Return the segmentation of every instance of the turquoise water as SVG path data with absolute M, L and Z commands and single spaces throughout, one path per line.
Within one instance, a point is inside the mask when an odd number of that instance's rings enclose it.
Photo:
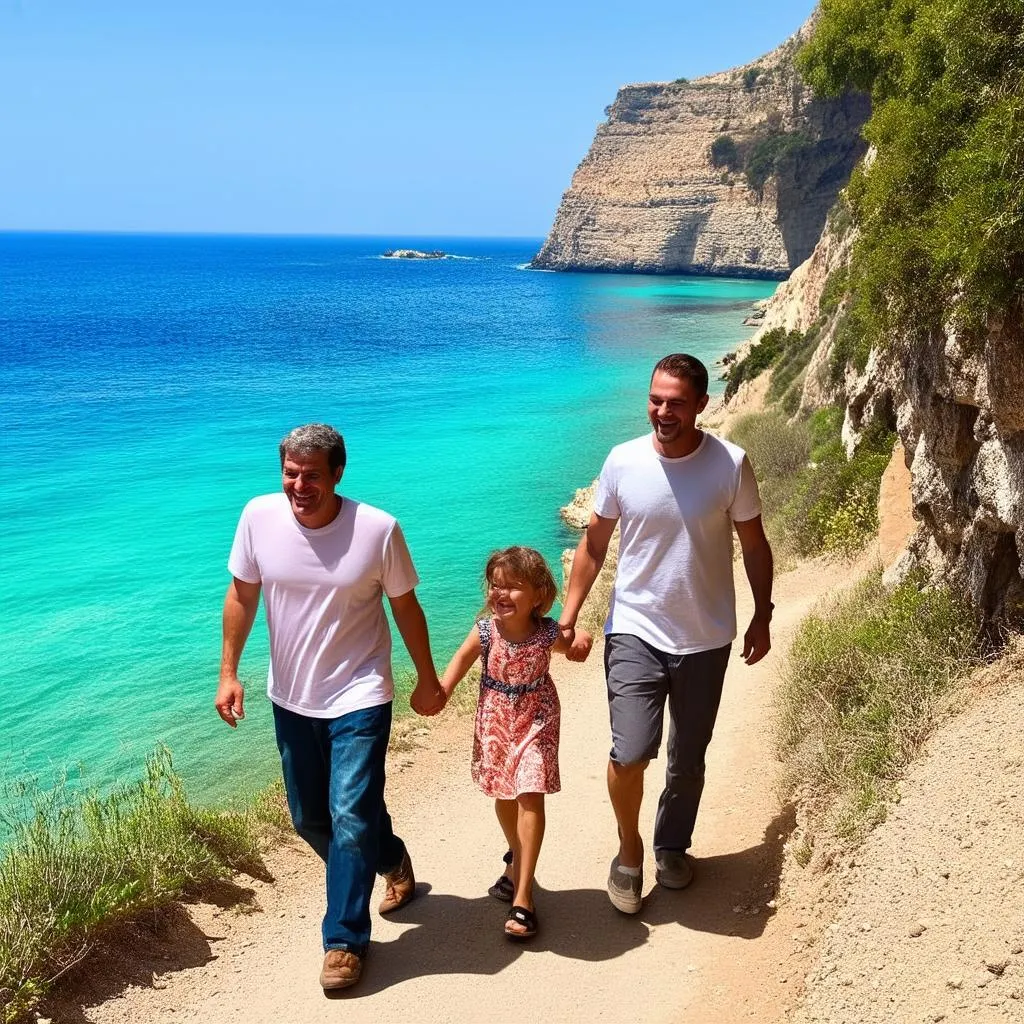
M 489 550 L 516 542 L 536 546 L 553 561 L 575 540 L 558 519 L 558 508 L 595 475 L 610 444 L 644 432 L 646 387 L 652 362 L 669 351 L 690 351 L 711 363 L 749 335 L 740 323 L 751 303 L 774 290 L 769 282 L 540 273 L 521 269 L 540 245 L 538 240 L 86 236 L 0 234 L 3 467 L 0 685 L 7 726 L 0 741 L 0 767 L 7 777 L 81 770 L 98 786 L 131 774 L 158 740 L 170 744 L 177 765 L 198 795 L 211 799 L 267 783 L 277 771 L 264 685 L 268 649 L 260 620 L 241 664 L 248 695 L 247 720 L 232 734 L 213 713 L 226 557 L 239 511 L 249 496 L 279 487 L 276 442 L 294 424 L 321 419 L 342 429 L 350 452 L 341 491 L 387 509 L 401 519 L 422 580 L 420 588 L 439 668 L 468 630 L 481 601 L 479 577 Z M 444 249 L 466 259 L 412 262 L 377 258 L 395 244 Z

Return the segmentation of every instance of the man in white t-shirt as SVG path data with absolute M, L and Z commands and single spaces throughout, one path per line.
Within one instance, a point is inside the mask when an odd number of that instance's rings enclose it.
M 607 894 L 615 907 L 628 914 L 641 910 L 644 854 L 639 828 L 644 772 L 660 746 L 665 704 L 669 706 L 666 783 L 658 805 L 654 838 L 657 882 L 667 888 L 682 889 L 692 881 L 692 866 L 687 856 L 704 782 L 705 754 L 712 735 L 736 623 L 732 563 L 732 530 L 739 536 L 746 574 L 754 597 L 754 615 L 744 635 L 742 656 L 748 665 L 758 661 L 769 651 L 773 557 L 763 529 L 757 484 L 744 450 L 697 428 L 696 419 L 707 403 L 707 368 L 691 355 L 673 354 L 658 361 L 652 376 L 647 407 L 654 433 L 614 447 L 601 470 L 591 519 L 575 554 L 560 626 L 571 640 L 579 612 L 603 564 L 617 523 L 621 526 L 618 564 L 606 629 L 605 664 L 613 743 L 608 768 L 608 788 L 619 831 L 619 848 L 610 868 Z
M 252 627 L 262 591 L 270 639 L 269 691 L 290 813 L 296 830 L 325 861 L 327 905 L 322 927 L 325 954 L 320 982 L 325 991 L 346 988 L 359 980 L 370 937 L 370 899 L 376 873 L 384 876 L 386 889 L 378 911 L 389 914 L 415 897 L 415 881 L 408 851 L 393 830 L 384 799 L 386 754 L 392 714 L 391 637 L 383 605 L 385 595 L 418 675 L 410 703 L 419 714 L 434 714 L 445 705 L 431 655 L 425 618 L 413 590 L 419 581 L 398 522 L 385 512 L 335 493 L 347 460 L 343 438 L 330 426 L 314 423 L 293 429 L 280 443 L 283 491 L 252 499 L 242 512 L 227 565 L 232 575 L 224 605 L 222 662 L 215 706 L 221 718 L 233 727 L 243 716 L 244 691 L 237 674 L 241 654 Z

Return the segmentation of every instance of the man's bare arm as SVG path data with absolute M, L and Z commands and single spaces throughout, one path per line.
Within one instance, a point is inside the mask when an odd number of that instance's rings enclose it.
M 250 583 L 233 577 L 226 594 L 222 617 L 222 651 L 219 683 L 215 701 L 215 707 L 220 717 L 234 729 L 237 720 L 244 718 L 244 689 L 237 674 L 242 652 L 251 630 L 258 608 L 261 590 L 260 583 Z
M 773 606 L 771 600 L 773 577 L 773 555 L 764 531 L 761 516 L 734 524 L 740 542 L 745 570 L 754 600 L 754 613 L 744 637 L 743 657 L 748 665 L 754 664 L 766 655 L 770 649 L 770 624 Z
M 577 620 L 583 604 L 591 590 L 604 563 L 617 520 L 592 514 L 590 521 L 574 555 L 567 593 L 559 623 L 561 634 L 572 644 Z
M 444 708 L 446 696 L 439 683 L 430 648 L 428 629 L 425 616 L 413 589 L 405 594 L 389 598 L 390 607 L 397 627 L 414 665 L 417 675 L 417 684 L 409 700 L 413 710 L 422 715 L 434 715 Z

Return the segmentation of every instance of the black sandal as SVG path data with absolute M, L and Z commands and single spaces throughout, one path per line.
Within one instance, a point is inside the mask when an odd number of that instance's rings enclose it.
M 506 903 L 511 903 L 514 896 L 514 884 L 511 878 L 503 874 L 495 882 L 488 890 L 488 894 L 492 897 Z
M 514 896 L 514 884 L 511 878 L 503 873 L 488 890 L 488 894 L 494 898 L 507 903 L 511 903 Z M 513 854 L 512 850 L 508 850 L 503 856 L 503 862 L 507 865 L 511 865 L 513 860 Z
M 534 937 L 538 930 L 538 920 L 534 911 L 521 906 L 512 906 L 505 922 L 513 921 L 523 926 L 525 930 L 521 932 L 511 931 L 505 928 L 506 937 L 514 941 L 522 941 Z

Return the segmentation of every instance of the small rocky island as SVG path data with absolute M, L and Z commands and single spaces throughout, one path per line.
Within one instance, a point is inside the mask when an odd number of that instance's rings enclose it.
M 448 256 L 444 251 L 440 250 L 423 251 L 414 249 L 403 249 L 388 249 L 383 252 L 383 258 L 398 259 L 421 259 L 425 260 L 436 259 L 443 259 Z

